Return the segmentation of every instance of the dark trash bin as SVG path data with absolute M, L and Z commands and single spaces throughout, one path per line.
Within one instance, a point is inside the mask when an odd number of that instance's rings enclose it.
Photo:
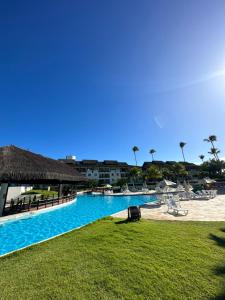
M 128 220 L 140 220 L 141 216 L 141 214 L 140 207 L 138 206 L 132 206 L 128 207 Z

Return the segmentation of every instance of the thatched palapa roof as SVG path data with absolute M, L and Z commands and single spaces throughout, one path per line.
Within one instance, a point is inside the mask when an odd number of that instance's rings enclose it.
M 86 178 L 80 174 L 70 166 L 56 160 L 48 158 L 14 146 L 7 146 L 3 147 L 0 147 L 0 182 L 23 183 L 68 183 L 86 181 Z

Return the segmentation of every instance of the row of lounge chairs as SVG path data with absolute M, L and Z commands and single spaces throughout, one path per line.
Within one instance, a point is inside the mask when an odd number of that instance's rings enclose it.
M 194 193 L 193 191 L 187 192 L 183 192 L 175 194 L 170 193 L 166 193 L 159 195 L 157 195 L 157 199 L 160 203 L 164 203 L 170 198 L 177 198 L 180 200 L 209 200 L 215 198 L 217 195 L 217 191 L 215 190 L 204 190 Z
M 170 195 L 169 196 L 167 195 L 168 196 L 167 200 L 163 199 L 163 203 L 167 204 L 167 213 L 169 213 L 175 215 L 182 215 L 186 216 L 188 213 L 188 209 L 182 208 L 180 204 L 180 202 L 178 198 Z M 140 207 L 138 206 L 132 206 L 128 208 L 128 220 L 130 221 L 134 220 L 138 220 L 141 218 L 141 214 Z M 162 202 L 161 203 L 162 205 Z
M 209 200 L 215 198 L 217 195 L 217 190 L 203 190 L 201 191 L 197 191 L 195 194 L 193 191 L 187 192 L 179 193 L 180 200 Z
M 184 192 L 176 194 L 164 193 L 166 194 L 157 195 L 157 202 L 160 204 L 166 204 L 168 208 L 167 212 L 176 215 L 180 214 L 185 215 L 189 214 L 188 213 L 188 209 L 184 208 L 182 208 L 180 204 L 180 200 L 209 200 L 215 198 L 217 195 L 217 190 L 204 190 L 194 193 L 193 191 L 189 192 Z
M 217 191 L 215 190 L 203 190 L 195 193 L 191 191 L 192 192 L 185 192 L 174 194 L 170 193 L 158 194 L 157 197 L 157 204 L 161 204 L 159 205 L 166 204 L 167 206 L 167 213 L 169 213 L 177 216 L 178 215 L 182 215 L 186 216 L 188 213 L 188 209 L 185 208 L 181 206 L 180 201 L 181 200 L 207 200 L 215 198 L 217 195 Z M 140 219 L 141 215 L 140 208 L 138 207 L 130 207 L 128 210 L 128 220 L 136 219 Z

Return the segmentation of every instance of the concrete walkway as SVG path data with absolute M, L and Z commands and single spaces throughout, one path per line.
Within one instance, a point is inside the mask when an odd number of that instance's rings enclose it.
M 225 221 L 225 195 L 220 195 L 213 199 L 209 200 L 197 200 L 181 201 L 180 203 L 182 208 L 188 209 L 189 211 L 187 216 L 180 216 L 182 215 L 175 216 L 167 213 L 167 205 L 163 205 L 159 206 L 151 203 L 141 206 L 141 210 L 142 218 L 146 219 L 161 220 L 168 220 L 191 221 Z M 114 214 L 113 217 L 123 218 L 127 218 L 127 210 Z

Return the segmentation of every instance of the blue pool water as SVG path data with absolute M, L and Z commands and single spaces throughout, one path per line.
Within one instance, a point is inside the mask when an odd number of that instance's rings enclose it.
M 6 221 L 0 225 L 0 255 L 6 254 L 12 251 L 18 250 L 25 247 L 50 238 L 88 224 L 96 220 L 120 211 L 125 209 L 129 206 L 136 205 L 140 205 L 149 202 L 154 201 L 154 196 L 103 196 L 81 195 L 83 196 L 78 196 L 75 202 L 67 206 L 47 212 L 38 214 L 30 217 L 13 221 Z

